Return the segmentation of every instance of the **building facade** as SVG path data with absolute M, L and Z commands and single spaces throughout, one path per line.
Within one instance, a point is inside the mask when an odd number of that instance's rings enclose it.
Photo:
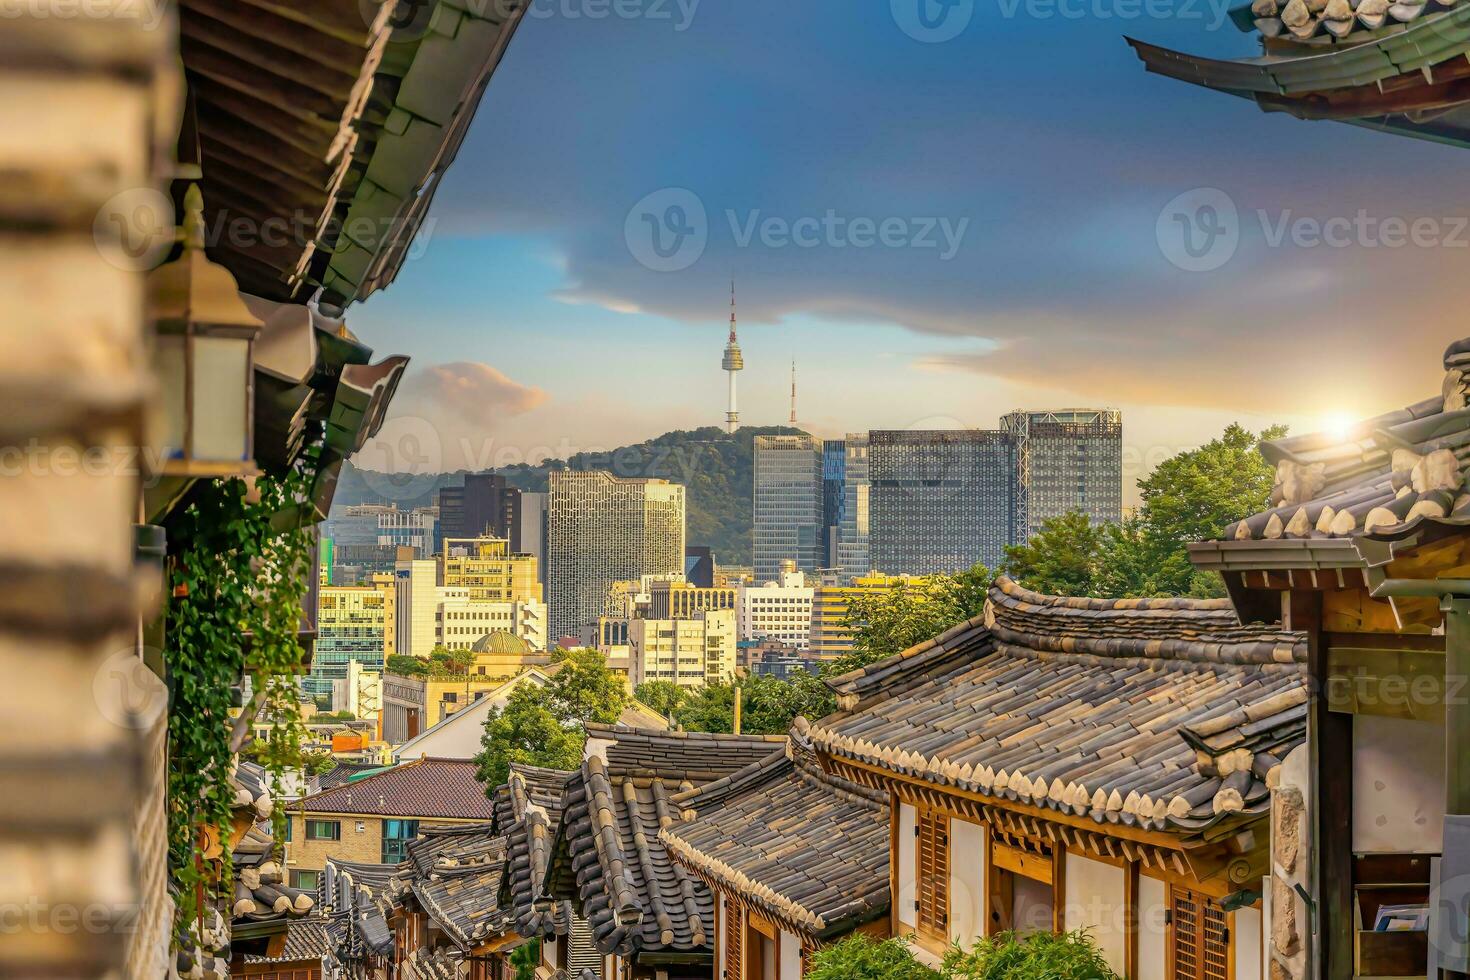
M 955 573 L 980 562 L 995 569 L 1004 561 L 1006 546 L 1013 543 L 1016 526 L 1015 488 L 1016 450 L 1014 438 L 1004 431 L 980 430 L 928 431 L 876 430 L 869 433 L 869 463 L 871 522 L 869 541 L 871 566 L 893 573 L 910 574 Z
M 395 507 L 377 514 L 377 544 L 413 548 L 416 557 L 427 558 L 433 555 L 435 548 L 438 507 L 416 508 L 410 511 L 400 511 Z
M 1085 513 L 1094 525 L 1119 521 L 1122 515 L 1122 413 L 1114 409 L 1066 409 L 1041 412 L 1014 411 L 1002 417 L 1001 426 L 1015 440 L 1017 468 L 1016 495 L 1017 542 L 1027 541 L 1049 520 L 1075 510 Z
M 779 641 L 797 650 L 806 650 L 810 644 L 814 590 L 806 581 L 806 576 L 788 560 L 775 581 L 759 585 L 743 585 L 737 591 L 737 627 L 741 641 L 766 639 Z
M 688 688 L 699 688 L 708 684 L 727 683 L 734 678 L 736 670 L 736 616 L 733 608 L 702 612 L 691 618 L 675 619 L 634 619 L 627 623 L 627 643 L 629 650 L 629 681 L 635 687 L 649 681 L 664 681 Z
M 550 474 L 548 494 L 548 565 L 547 576 L 550 634 L 553 643 L 565 635 L 588 639 L 604 607 L 604 600 L 614 582 L 650 576 L 683 573 L 685 544 L 685 487 L 656 479 L 623 479 L 601 471 L 587 472 L 557 472 Z
M 907 588 L 919 588 L 924 586 L 926 580 L 920 577 L 894 576 L 873 573 L 855 578 L 850 584 L 833 585 L 824 582 L 816 585 L 813 591 L 809 653 L 815 659 L 833 659 L 852 653 L 854 629 L 848 622 L 850 608 L 855 598 Z
M 543 601 L 543 591 L 537 572 L 537 561 L 533 555 L 516 553 L 509 539 L 491 537 L 479 537 L 467 539 L 445 538 L 442 551 L 443 581 L 445 587 L 467 590 L 471 599 L 498 602 Z
M 303 681 L 303 689 L 315 698 L 332 698 L 334 682 L 346 681 L 350 665 L 355 664 L 368 671 L 382 671 L 387 656 L 396 652 L 397 627 L 396 618 L 396 592 L 391 579 L 384 577 L 373 585 L 361 587 L 324 586 L 320 590 L 318 600 L 317 634 L 311 672 Z
M 869 438 L 867 433 L 851 433 L 843 440 L 844 452 L 843 477 L 843 502 L 837 529 L 835 559 L 832 563 L 844 577 L 851 579 L 868 573 L 872 567 L 869 558 L 870 509 Z
M 754 441 L 753 555 L 755 574 L 758 581 L 774 580 L 779 573 L 782 561 L 793 560 L 802 571 L 813 572 L 822 562 L 822 456 L 820 446 L 810 435 L 790 435 L 756 436 Z

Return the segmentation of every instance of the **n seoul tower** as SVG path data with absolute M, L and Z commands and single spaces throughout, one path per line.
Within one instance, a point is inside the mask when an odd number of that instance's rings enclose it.
M 728 409 L 726 415 L 727 432 L 734 433 L 739 427 L 739 414 L 737 404 L 737 388 L 736 373 L 744 369 L 743 356 L 737 340 L 736 324 L 735 285 L 732 279 L 731 292 L 730 326 L 727 346 L 723 352 L 722 368 L 728 375 Z

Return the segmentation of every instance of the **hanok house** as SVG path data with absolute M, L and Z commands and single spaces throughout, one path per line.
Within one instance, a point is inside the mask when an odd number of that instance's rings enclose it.
M 1196 566 L 1221 572 L 1242 618 L 1277 615 L 1305 637 L 1312 690 L 1309 750 L 1289 772 L 1278 795 L 1273 893 L 1273 957 L 1285 976 L 1433 976 L 1470 971 L 1466 937 L 1470 896 L 1470 717 L 1464 683 L 1470 666 L 1470 495 L 1466 495 L 1464 466 L 1470 455 L 1470 412 L 1465 411 L 1470 339 L 1448 347 L 1441 391 L 1423 402 L 1362 422 L 1344 435 L 1302 435 L 1265 443 L 1261 452 L 1277 469 L 1271 508 L 1225 529 L 1224 539 L 1190 546 Z M 1408 929 L 1382 932 L 1384 906 L 1427 906 L 1427 920 L 1409 913 Z
M 475 774 L 475 765 L 470 761 L 421 758 L 304 798 L 290 805 L 290 832 L 286 852 L 292 883 L 304 888 L 317 888 L 328 857 L 366 863 L 396 864 L 407 858 L 409 844 L 427 824 L 485 823 L 494 815 L 491 804 Z
M 926 958 L 1005 930 L 1090 930 L 1114 971 L 1129 978 L 1252 979 L 1263 977 L 1263 936 L 1268 925 L 1259 899 L 1267 866 L 1271 791 L 1288 752 L 1305 738 L 1304 638 L 1272 626 L 1240 626 L 1228 601 L 1173 599 L 1100 600 L 1039 595 L 1001 577 L 991 588 L 985 613 L 901 654 L 833 680 L 841 709 L 810 730 L 825 764 L 842 776 L 890 795 L 892 931 L 916 937 L 916 949 Z
M 602 980 L 709 980 L 714 968 L 714 899 L 702 880 L 672 860 L 659 832 L 679 818 L 674 796 L 730 776 L 770 755 L 786 741 L 783 736 L 739 736 L 676 732 L 650 732 L 588 724 L 589 739 L 583 765 L 567 786 L 563 819 L 555 840 L 544 896 L 552 900 L 567 900 L 590 925 L 594 944 L 603 956 L 595 975 Z
M 661 831 L 661 839 L 676 862 L 699 877 L 716 894 L 716 968 L 723 980 L 800 980 L 812 952 L 857 930 L 876 938 L 887 938 L 890 929 L 889 814 L 887 793 L 825 771 L 815 756 L 805 720 L 798 718 L 787 745 L 729 777 L 675 795 L 671 801 L 679 817 Z
M 602 954 L 593 944 L 590 926 L 568 900 L 552 901 L 542 895 L 552 849 L 562 822 L 567 789 L 577 774 L 513 763 L 507 781 L 494 792 L 495 829 L 506 836 L 506 864 L 499 897 L 501 906 L 509 912 L 514 930 L 521 940 L 540 939 L 539 964 L 545 974 L 563 973 L 577 978 L 587 968 L 597 975 L 603 967 Z
M 395 865 L 364 864 L 337 859 L 328 859 L 323 874 L 321 889 L 322 913 L 328 916 L 332 924 L 332 952 L 339 975 L 344 980 L 378 980 L 389 975 L 395 950 L 395 936 L 388 924 L 388 914 L 392 906 L 387 895 L 394 876 L 401 870 L 406 870 L 406 863 Z
M 505 863 L 505 837 L 495 835 L 488 823 L 463 826 L 429 828 L 408 847 L 409 862 L 393 879 L 388 889 L 393 903 L 388 919 L 395 935 L 393 966 L 400 975 L 424 977 L 444 976 L 456 980 L 503 980 L 513 974 L 501 952 L 515 937 L 507 937 L 508 915 L 497 902 Z

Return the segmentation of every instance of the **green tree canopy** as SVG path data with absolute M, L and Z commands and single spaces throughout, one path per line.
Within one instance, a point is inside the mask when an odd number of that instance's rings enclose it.
M 1096 595 L 1104 540 L 1104 528 L 1093 526 L 1085 513 L 1075 510 L 1045 522 L 1040 529 L 1026 544 L 1007 547 L 1006 573 L 1033 590 L 1053 595 L 1086 596 Z
M 985 565 L 977 564 L 968 570 L 954 575 L 931 575 L 923 586 L 904 582 L 886 590 L 857 595 L 850 605 L 846 622 L 854 631 L 853 653 L 826 665 L 823 675 L 841 674 L 898 653 L 982 612 L 992 577 Z
M 644 705 L 666 718 L 674 718 L 687 700 L 686 690 L 673 682 L 661 680 L 643 682 L 635 690 L 635 698 Z
M 411 655 L 394 654 L 386 657 L 386 668 L 388 672 L 407 677 L 426 676 L 429 672 L 429 662 Z
M 586 723 L 614 724 L 628 705 L 629 699 L 623 680 L 608 668 L 606 658 L 596 650 L 582 648 L 558 652 L 553 655 L 553 665 L 558 667 L 547 689 L 550 693 L 552 711 L 561 719 L 579 724 Z

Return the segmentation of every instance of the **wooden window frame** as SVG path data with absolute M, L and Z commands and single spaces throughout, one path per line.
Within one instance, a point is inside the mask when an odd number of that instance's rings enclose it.
M 1205 894 L 1170 882 L 1166 892 L 1169 917 L 1166 935 L 1166 980 L 1234 980 L 1236 959 L 1236 938 L 1234 913 L 1222 910 L 1218 901 Z M 1198 910 L 1193 921 L 1194 969 L 1186 973 L 1187 965 L 1177 962 L 1180 943 L 1179 907 L 1181 901 L 1190 902 Z M 1208 940 L 1207 923 L 1212 910 L 1217 917 L 1224 934 L 1225 962 L 1223 971 L 1208 972 L 1204 962 L 1206 944 Z
M 1066 851 L 1060 844 L 1054 845 L 1051 855 L 1046 857 L 1028 852 L 999 840 L 992 834 L 987 834 L 987 845 L 985 850 L 986 916 L 984 935 L 988 937 L 1013 929 L 1014 881 L 1017 876 L 1049 885 L 1052 897 L 1052 932 L 1059 934 L 1065 932 L 1065 865 Z
M 324 842 L 340 842 L 342 834 L 341 821 L 323 818 L 304 818 L 303 839 L 307 841 Z M 313 835 L 312 828 L 322 826 L 330 826 L 334 828 L 334 836 L 325 837 Z

